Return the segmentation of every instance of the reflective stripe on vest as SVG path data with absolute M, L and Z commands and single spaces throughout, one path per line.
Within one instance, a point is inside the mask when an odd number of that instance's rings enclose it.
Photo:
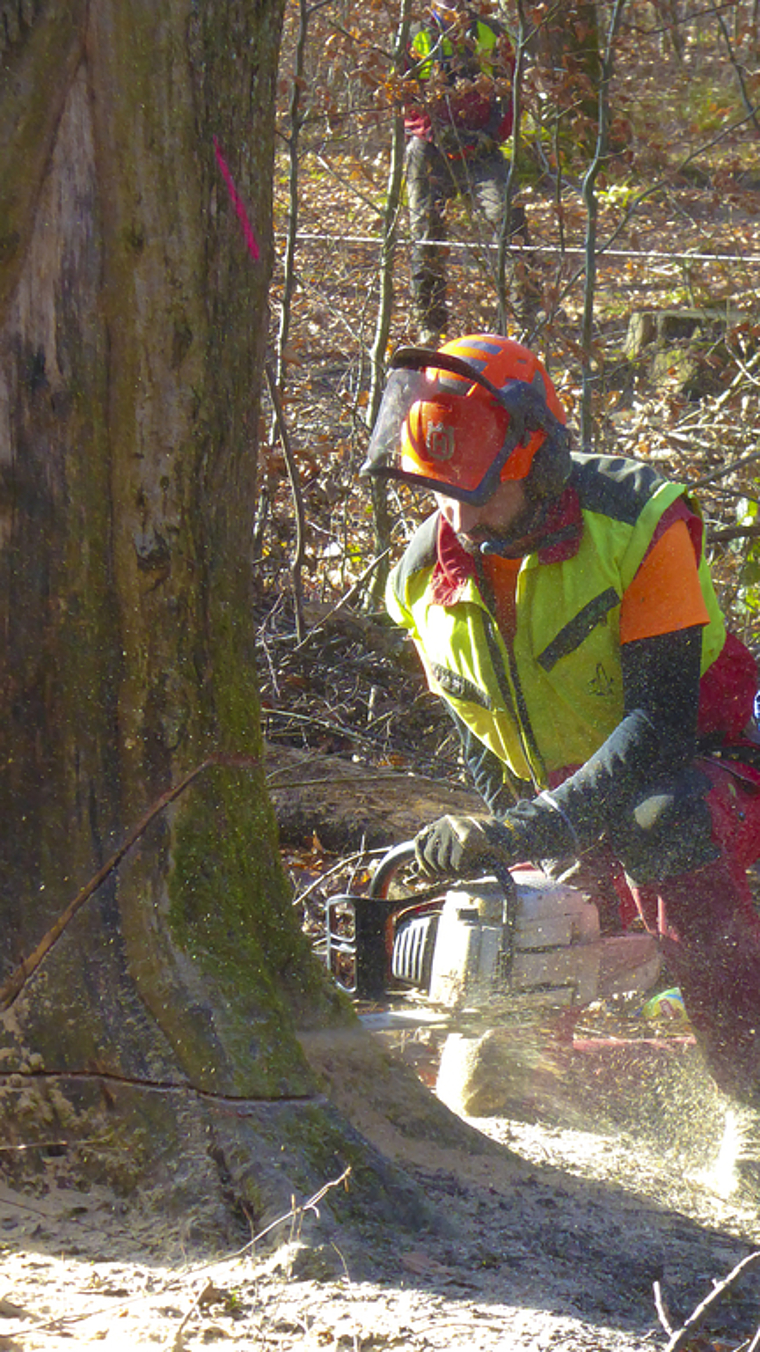
M 412 632 L 432 690 L 443 697 L 474 734 L 520 779 L 530 779 L 544 787 L 549 773 L 587 760 L 624 717 L 619 631 L 620 601 L 647 551 L 661 515 L 686 489 L 651 475 L 604 481 L 603 491 L 597 491 L 592 457 L 577 457 L 587 462 L 583 472 L 592 479 L 591 508 L 581 502 L 584 527 L 577 554 L 562 562 L 545 564 L 534 554 L 524 560 L 517 579 L 515 637 L 509 650 L 474 580 L 465 583 L 455 605 L 444 607 L 431 603 L 429 589 L 434 563 L 431 533 L 426 534 L 428 550 L 410 569 L 398 564 L 389 582 L 388 607 L 393 617 Z M 710 620 L 703 631 L 702 670 L 706 670 L 721 652 L 726 630 L 704 557 L 699 561 L 699 577 Z

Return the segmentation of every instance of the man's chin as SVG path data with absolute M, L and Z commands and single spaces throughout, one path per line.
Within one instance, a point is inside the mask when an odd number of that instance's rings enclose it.
M 547 507 L 542 502 L 528 505 L 515 519 L 506 531 L 479 535 L 477 538 L 459 536 L 464 548 L 471 554 L 491 554 L 514 559 L 523 557 L 536 548 L 540 543 Z
M 495 534 L 484 534 L 474 538 L 460 533 L 457 538 L 464 551 L 473 556 L 483 553 L 492 553 L 499 554 L 506 553 L 512 546 L 514 542 L 510 536 Z

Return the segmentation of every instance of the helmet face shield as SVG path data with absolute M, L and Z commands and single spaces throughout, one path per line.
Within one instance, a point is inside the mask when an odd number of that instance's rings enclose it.
M 554 418 L 539 393 L 520 379 L 510 380 L 499 390 L 469 363 L 454 356 L 423 349 L 403 349 L 396 355 L 376 420 L 362 474 L 399 479 L 419 488 L 478 505 L 488 500 L 501 480 L 523 479 L 529 472 L 533 457 Z
M 363 472 L 402 479 L 418 487 L 471 501 L 482 500 L 492 491 L 489 473 L 503 443 L 508 418 L 505 412 L 442 390 L 434 372 L 398 368 L 390 375 L 378 415 Z M 489 480 L 486 493 L 481 499 L 485 479 Z M 499 480 L 496 473 L 493 485 Z
M 360 471 L 362 475 L 379 474 L 394 477 L 393 470 L 399 467 L 400 437 L 412 406 L 432 390 L 422 371 L 399 369 L 392 371 L 387 381 L 372 433 L 366 459 Z

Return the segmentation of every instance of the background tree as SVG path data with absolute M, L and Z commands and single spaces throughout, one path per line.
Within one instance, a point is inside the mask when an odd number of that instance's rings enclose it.
M 161 1207 L 200 1208 L 224 1225 L 243 1208 L 254 1225 L 352 1160 L 362 1188 L 376 1188 L 379 1163 L 324 1099 L 295 1032 L 351 1024 L 348 1009 L 328 986 L 294 920 L 264 781 L 250 613 L 258 400 L 264 355 L 271 242 L 271 180 L 274 84 L 281 15 L 278 0 L 267 3 L 109 0 L 97 4 L 48 2 L 18 8 L 16 27 L 5 27 L 0 125 L 0 450 L 3 653 L 0 686 L 4 1005 L 0 1110 L 6 1139 L 41 1145 L 13 1158 L 42 1167 L 50 1137 L 69 1142 L 71 1166 L 122 1185 L 159 1184 Z M 35 970 L 19 969 L 81 884 L 100 868 L 108 877 Z M 147 809 L 185 780 L 189 787 L 158 811 L 117 870 L 103 867 Z M 250 213 L 248 240 L 235 215 L 245 201 Z
M 579 149 L 589 158 L 593 157 L 597 142 L 598 100 L 602 68 L 597 7 L 593 0 L 569 0 L 569 3 L 540 5 L 534 13 L 535 31 L 534 45 L 536 64 L 547 98 L 547 111 L 556 124 L 555 144 L 561 144 L 567 157 L 576 159 Z

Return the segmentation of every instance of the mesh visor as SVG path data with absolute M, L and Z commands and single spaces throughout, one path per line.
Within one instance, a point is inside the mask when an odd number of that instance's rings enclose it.
M 524 392 L 528 387 L 515 380 L 512 389 L 497 391 L 488 381 L 459 362 L 430 352 L 430 369 L 401 367 L 390 373 L 361 474 L 401 479 L 417 487 L 479 505 L 488 499 L 502 478 L 519 479 L 527 474 L 536 448 L 534 436 L 519 445 L 525 433 Z M 437 355 L 442 364 L 438 369 L 433 364 Z
M 430 380 L 422 370 L 397 369 L 390 373 L 372 433 L 366 459 L 361 469 L 362 474 L 384 474 L 392 476 L 395 469 L 401 470 L 401 437 L 408 416 L 414 404 L 434 396 L 435 382 Z

